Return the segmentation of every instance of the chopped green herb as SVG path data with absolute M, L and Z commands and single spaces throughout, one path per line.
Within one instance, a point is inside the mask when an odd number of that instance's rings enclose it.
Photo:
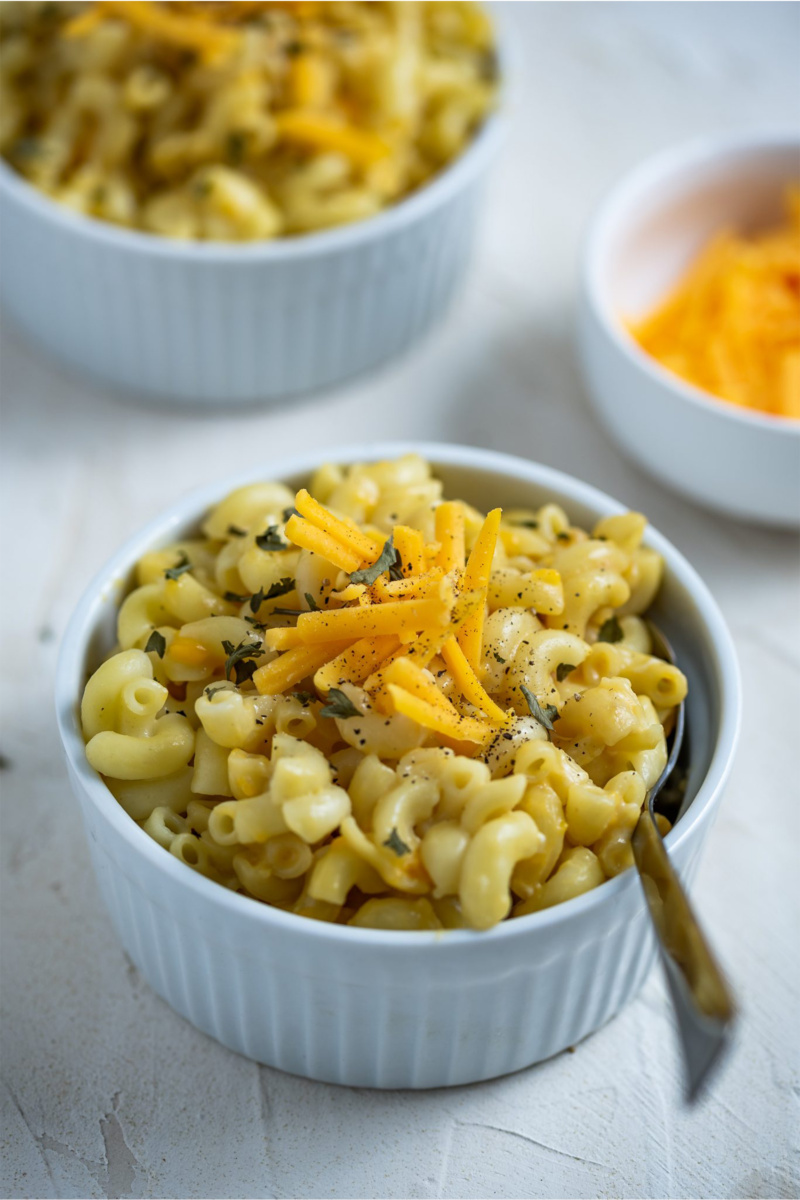
M 555 705 L 546 705 L 542 706 L 535 695 L 523 684 L 521 690 L 527 703 L 531 715 L 548 731 L 552 731 L 554 726 L 554 722 L 559 719 L 559 712 Z
M 192 569 L 192 565 L 185 553 L 182 550 L 179 561 L 173 568 L 165 570 L 164 574 L 167 579 L 174 580 L 186 572 Z
M 276 606 L 272 610 L 272 615 L 276 614 L 294 616 L 302 615 L 304 610 L 294 609 Z
M 153 652 L 157 653 L 158 657 L 163 659 L 166 648 L 166 641 L 164 637 L 159 631 L 154 629 L 150 635 L 145 647 L 145 652 Z
M 624 633 L 620 624 L 616 616 L 612 616 L 603 623 L 598 632 L 597 640 L 601 642 L 614 643 L 621 641 L 624 637 Z
M 567 531 L 560 531 L 556 534 L 557 540 L 562 541 L 570 541 L 570 533 Z
M 245 614 L 242 618 L 255 629 L 262 631 L 266 630 L 267 627 L 264 623 L 260 622 L 250 615 Z
M 229 524 L 226 531 L 228 535 L 238 537 L 246 536 L 246 531 L 242 529 L 234 524 Z
M 557 665 L 556 675 L 557 681 L 561 682 L 575 669 L 575 665 L 570 663 L 561 663 Z
M 191 185 L 191 191 L 195 198 L 200 199 L 204 199 L 211 195 L 213 188 L 212 180 L 206 177 L 202 177 L 195 180 Z
M 500 664 L 506 664 L 506 659 L 500 656 L 496 649 L 493 653 L 494 659 Z
M 266 600 L 275 600 L 276 596 L 283 596 L 289 592 L 294 592 L 295 586 L 295 582 L 290 575 L 284 575 L 282 579 L 277 581 L 277 583 L 271 583 L 264 598 Z M 251 599 L 251 607 L 253 607 L 253 602 Z M 255 607 L 252 611 L 255 612 Z
M 519 520 L 510 522 L 513 526 L 533 529 L 539 529 L 539 522 L 535 519 L 527 519 L 525 520 Z
M 373 585 L 380 575 L 387 571 L 391 572 L 392 568 L 398 569 L 399 557 L 393 545 L 393 535 L 389 536 L 377 560 L 370 566 L 351 573 L 350 578 L 352 583 Z
M 490 83 L 495 82 L 499 75 L 499 57 L 496 49 L 492 48 L 483 52 L 480 57 L 479 64 L 480 77 Z
M 230 641 L 222 640 L 222 646 L 227 655 L 225 666 L 225 675 L 228 680 L 232 669 L 235 674 L 235 682 L 239 685 L 251 679 L 256 669 L 256 659 L 262 656 L 264 652 L 262 643 L 243 640 L 235 648 Z
M 303 53 L 304 48 L 302 42 L 294 40 L 287 43 L 284 48 L 286 54 L 290 57 L 295 57 Z
M 205 695 L 210 699 L 221 691 L 225 691 L 228 690 L 224 684 L 219 684 L 215 686 L 207 686 L 204 690 Z
M 304 597 L 309 607 L 309 611 L 318 611 L 318 606 L 312 594 L 308 592 L 304 593 Z
M 361 715 L 358 710 L 346 694 L 336 687 L 331 687 L 328 696 L 328 703 L 320 710 L 321 716 L 347 719 Z
M 226 591 L 223 598 L 227 601 L 233 603 L 245 603 L 250 597 L 246 594 L 240 594 L 230 591 Z
M 240 165 L 244 159 L 247 146 L 247 132 L 237 130 L 230 133 L 227 138 L 226 147 L 228 161 L 235 166 Z
M 301 515 L 298 509 L 293 506 L 289 506 L 283 510 L 283 519 L 284 523 L 288 522 L 292 515 L 300 517 Z
M 292 696 L 305 706 L 316 701 L 317 697 L 315 693 L 304 691 L 297 691 L 292 692 Z
M 266 592 L 261 588 L 258 593 L 254 594 L 250 601 L 250 606 L 253 613 L 256 613 L 262 603 L 286 594 L 294 590 L 295 586 L 295 580 L 291 577 L 286 576 L 272 584 Z
M 411 848 L 400 838 L 396 828 L 393 828 L 389 837 L 382 844 L 389 848 L 399 857 L 409 853 Z
M 22 161 L 32 159 L 38 156 L 42 148 L 42 143 L 37 137 L 20 137 L 14 144 L 12 150 L 12 156 Z
M 255 541 L 258 548 L 264 551 L 281 551 L 289 548 L 288 543 L 282 540 L 279 534 L 277 525 L 270 525 L 264 533 L 256 536 Z

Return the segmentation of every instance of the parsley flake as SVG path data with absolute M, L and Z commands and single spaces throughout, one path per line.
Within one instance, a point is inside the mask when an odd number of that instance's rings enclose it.
M 624 635 L 623 630 L 616 616 L 612 616 L 603 623 L 598 632 L 597 640 L 601 642 L 614 643 L 621 641 Z
M 282 578 L 271 585 L 265 593 L 263 587 L 251 597 L 250 604 L 251 612 L 256 613 L 264 601 L 268 601 L 286 594 L 294 590 L 295 586 L 295 580 L 291 577 L 287 576 Z
M 258 548 L 264 551 L 281 551 L 289 548 L 289 544 L 281 539 L 279 534 L 277 525 L 270 525 L 264 533 L 256 536 L 255 541 Z
M 556 676 L 558 682 L 562 682 L 575 668 L 575 665 L 570 663 L 563 662 L 557 665 Z
M 226 531 L 229 536 L 242 537 L 246 536 L 246 530 L 245 530 L 234 524 L 229 524 Z
M 347 719 L 360 716 L 359 711 L 345 693 L 338 688 L 332 686 L 328 695 L 328 702 L 320 711 L 321 716 L 343 719 Z
M 219 684 L 215 686 L 208 686 L 203 690 L 208 699 L 212 699 L 219 692 L 228 690 L 225 686 L 225 684 Z
M 535 519 L 523 519 L 521 520 L 517 520 L 510 522 L 513 526 L 531 529 L 539 529 L 539 522 Z
M 389 848 L 399 857 L 409 853 L 411 849 L 400 837 L 396 828 L 393 828 L 389 837 L 382 844 Z
M 292 691 L 292 696 L 305 706 L 316 701 L 317 697 L 315 693 L 304 691 Z
M 163 659 L 166 648 L 166 641 L 164 637 L 159 631 L 154 629 L 150 635 L 145 647 L 145 652 L 153 652 L 157 653 L 158 657 Z
M 204 177 L 193 180 L 191 187 L 192 194 L 199 199 L 205 199 L 210 195 L 213 190 L 213 184 L 211 179 Z
M 226 147 L 228 161 L 235 166 L 240 165 L 244 159 L 247 146 L 247 136 L 246 132 L 235 130 L 227 136 Z
M 556 534 L 557 540 L 562 541 L 570 541 L 570 535 L 568 531 L 560 531 Z
M 521 690 L 527 703 L 531 715 L 547 730 L 552 732 L 555 723 L 559 718 L 559 713 L 557 707 L 549 704 L 542 706 L 535 695 L 523 684 Z
M 494 659 L 500 664 L 506 664 L 506 659 L 500 656 L 496 649 L 493 653 Z
M 245 603 L 250 597 L 245 594 L 240 594 L 230 591 L 226 591 L 223 598 L 227 601 L 233 603 Z
M 177 564 L 171 568 L 167 569 L 164 573 L 166 578 L 170 580 L 175 580 L 184 573 L 192 569 L 192 565 L 189 560 L 185 552 L 181 551 L 180 558 Z
M 252 678 L 257 666 L 255 660 L 263 655 L 264 651 L 262 643 L 243 640 L 235 648 L 229 640 L 222 640 L 222 647 L 228 656 L 225 665 L 225 677 L 229 680 L 231 671 L 235 671 L 235 684 L 240 685 Z
M 292 516 L 296 516 L 300 517 L 301 515 L 298 509 L 292 505 L 283 510 L 283 520 L 285 524 Z
M 18 159 L 22 161 L 34 159 L 42 152 L 42 143 L 37 137 L 21 137 L 14 143 L 12 151 L 13 155 Z
M 309 611 L 318 611 L 318 606 L 312 594 L 305 591 L 304 597 L 309 607 Z
M 371 586 L 387 570 L 390 574 L 390 578 L 402 578 L 401 567 L 398 554 L 394 547 L 393 540 L 393 534 L 389 536 L 377 560 L 370 566 L 351 573 L 350 578 L 351 582 Z M 401 573 L 392 575 L 393 570 Z

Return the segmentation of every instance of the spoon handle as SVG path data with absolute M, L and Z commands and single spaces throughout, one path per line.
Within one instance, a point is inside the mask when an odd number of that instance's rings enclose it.
M 687 1097 L 690 1102 L 695 1100 L 729 1042 L 735 1011 L 730 990 L 710 950 L 668 856 L 652 813 L 645 805 L 633 834 L 632 847 L 659 944 L 674 1005 L 687 1076 Z

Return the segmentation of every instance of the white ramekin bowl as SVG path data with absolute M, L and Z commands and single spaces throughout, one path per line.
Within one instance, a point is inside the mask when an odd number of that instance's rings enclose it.
M 785 527 L 800 524 L 800 422 L 747 411 L 714 398 L 667 371 L 641 349 L 623 326 L 624 318 L 637 318 L 655 307 L 703 247 L 722 227 L 755 228 L 781 219 L 783 190 L 800 174 L 800 140 L 796 133 L 705 138 L 653 157 L 622 179 L 603 203 L 591 225 L 584 245 L 578 329 L 579 348 L 586 386 L 601 419 L 623 450 L 661 481 L 709 507 L 743 519 Z
M 297 487 L 320 462 L 372 460 L 415 450 L 433 461 L 448 491 L 481 506 L 537 504 L 555 498 L 581 524 L 623 509 L 621 505 L 587 485 L 546 467 L 508 456 L 458 446 L 385 444 L 349 447 L 299 457 L 273 468 L 218 482 L 186 498 L 127 542 L 90 585 L 73 616 L 61 648 L 56 685 L 57 714 L 72 785 L 82 807 L 99 888 L 126 952 L 159 995 L 201 1030 L 248 1057 L 302 1076 L 343 1084 L 386 1088 L 458 1085 L 505 1074 L 549 1057 L 591 1033 L 621 1009 L 640 988 L 654 960 L 654 946 L 639 880 L 631 871 L 566 904 L 500 925 L 487 932 L 397 933 L 325 924 L 274 909 L 208 881 L 164 851 L 130 819 L 86 760 L 77 706 L 87 675 L 113 645 L 116 610 L 138 556 L 195 528 L 203 512 L 236 485 L 276 474 Z M 666 578 L 655 612 L 689 678 L 688 721 L 692 753 L 688 810 L 666 840 L 684 881 L 691 882 L 729 771 L 739 729 L 740 687 L 735 653 L 723 617 L 703 583 L 677 550 L 661 534 L 650 530 L 647 541 L 666 559 Z
M 15 320 L 50 353 L 108 385 L 176 402 L 224 404 L 269 400 L 328 387 L 376 367 L 408 348 L 443 316 L 463 279 L 471 254 L 483 181 L 502 135 L 501 115 L 491 115 L 462 155 L 416 193 L 368 220 L 303 237 L 247 244 L 179 241 L 124 229 L 73 213 L 38 191 L 0 160 L 0 241 L 3 263 L 0 297 Z

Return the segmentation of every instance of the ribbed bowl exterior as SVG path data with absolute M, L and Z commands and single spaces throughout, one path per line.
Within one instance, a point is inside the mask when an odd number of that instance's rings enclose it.
M 306 918 L 303 929 L 267 927 L 257 919 L 260 905 L 253 901 L 253 921 L 205 903 L 186 903 L 186 889 L 133 855 L 92 803 L 82 803 L 99 888 L 124 949 L 153 989 L 178 1013 L 225 1046 L 259 1062 L 312 1079 L 353 1086 L 416 1089 L 464 1084 L 503 1075 L 546 1059 L 583 1039 L 616 1014 L 640 989 L 654 961 L 654 942 L 638 877 L 631 871 L 622 890 L 574 920 L 567 938 L 559 928 L 530 928 L 524 938 L 495 942 L 474 935 L 455 941 L 445 934 L 433 955 L 428 945 L 327 941 Z M 674 858 L 686 883 L 691 883 L 708 824 L 699 839 L 684 844 Z M 72 775 L 76 795 L 85 801 L 77 776 Z
M 243 1055 L 301 1076 L 341 1084 L 382 1088 L 423 1088 L 464 1084 L 503 1075 L 548 1058 L 596 1030 L 632 999 L 653 964 L 654 944 L 639 878 L 631 871 L 578 898 L 541 913 L 503 923 L 484 934 L 465 930 L 417 933 L 348 928 L 294 916 L 229 891 L 191 871 L 137 828 L 87 762 L 76 706 L 88 672 L 114 640 L 120 581 L 145 550 L 191 532 L 200 515 L 230 489 L 268 474 L 253 468 L 246 475 L 215 483 L 187 498 L 130 539 L 89 586 L 64 637 L 56 679 L 56 708 L 72 785 L 82 808 L 100 891 L 126 952 L 158 994 L 196 1027 Z M 723 618 L 701 581 L 668 540 L 651 530 L 647 541 L 664 556 L 667 567 L 657 615 L 689 677 L 688 714 L 692 748 L 687 811 L 667 837 L 667 847 L 686 884 L 691 883 L 730 769 L 739 724 L 740 686 L 735 655 Z M 341 463 L 386 458 L 413 450 L 429 459 L 449 490 L 477 504 L 558 501 L 581 523 L 619 510 L 619 505 L 588 486 L 540 465 L 474 448 L 409 443 L 348 447 L 303 455 L 282 465 L 281 478 L 297 486 L 325 457 Z
M 17 322 L 55 356 L 101 380 L 126 390 L 189 403 L 236 403 L 272 399 L 331 386 L 373 368 L 406 350 L 443 316 L 460 285 L 471 258 L 485 151 L 475 169 L 460 171 L 456 186 L 431 184 L 431 200 L 423 193 L 372 221 L 307 240 L 231 248 L 206 244 L 189 245 L 123 232 L 66 214 L 0 166 L 0 224 L 3 262 L 0 297 Z

